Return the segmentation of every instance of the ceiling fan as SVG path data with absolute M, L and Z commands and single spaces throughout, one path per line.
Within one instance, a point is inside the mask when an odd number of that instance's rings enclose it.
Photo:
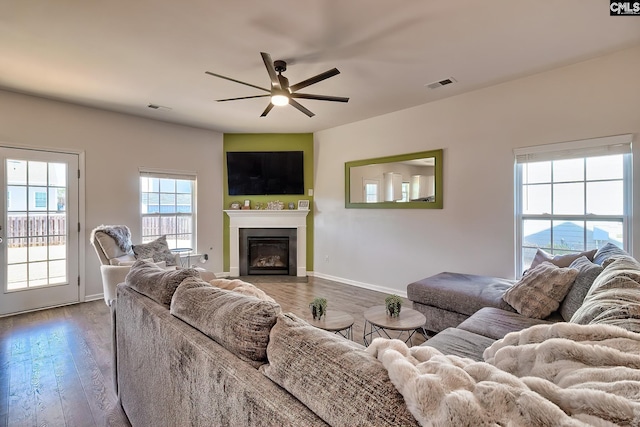
M 281 74 L 288 68 L 286 62 L 281 60 L 272 61 L 271 57 L 268 53 L 260 52 L 271 81 L 271 90 L 208 71 L 204 73 L 217 77 L 252 87 L 270 93 L 268 94 L 258 95 L 217 100 L 217 102 L 221 102 L 264 97 L 271 97 L 270 103 L 260 116 L 265 117 L 271 110 L 275 106 L 283 106 L 289 104 L 305 114 L 309 117 L 313 117 L 315 114 L 297 102 L 294 98 L 305 99 L 340 102 L 348 102 L 350 98 L 332 96 L 298 93 L 297 91 L 304 88 L 334 76 L 340 73 L 338 69 L 334 68 L 290 86 L 287 78 Z

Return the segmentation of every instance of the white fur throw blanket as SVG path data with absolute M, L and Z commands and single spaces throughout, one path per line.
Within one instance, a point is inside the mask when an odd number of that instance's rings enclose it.
M 375 339 L 367 350 L 381 361 L 388 371 L 391 381 L 403 396 L 408 408 L 422 426 L 610 426 L 615 425 L 640 426 L 640 335 L 612 325 L 582 325 L 567 323 L 558 323 L 551 325 L 540 325 L 509 334 L 484 351 L 485 362 L 476 362 L 466 358 L 442 355 L 438 350 L 425 346 L 409 348 L 400 340 Z

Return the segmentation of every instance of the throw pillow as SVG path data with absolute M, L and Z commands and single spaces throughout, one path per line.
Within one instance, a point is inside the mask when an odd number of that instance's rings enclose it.
M 587 297 L 601 292 L 607 289 L 637 288 L 640 281 L 640 263 L 629 256 L 616 256 L 612 258 L 608 258 L 605 262 L 606 266 L 600 275 L 594 281 L 587 294 Z
M 256 367 L 266 362 L 270 330 L 276 322 L 276 317 L 281 311 L 280 307 L 276 302 L 264 301 L 234 292 L 217 288 L 199 278 L 187 278 L 180 284 L 173 297 L 170 310 L 171 314 L 204 333 L 232 353 Z
M 252 284 L 243 281 L 238 279 L 231 280 L 227 279 L 216 279 L 208 281 L 210 284 L 221 289 L 229 290 L 235 292 L 245 295 L 255 297 L 259 299 L 267 301 L 276 302 L 273 298 L 268 295 L 263 291 Z
M 592 286 L 586 296 L 582 305 L 573 315 L 569 322 L 581 324 L 609 324 L 618 326 L 633 332 L 640 332 L 640 264 L 634 259 L 628 256 L 617 255 L 606 259 L 611 260 L 601 273 L 594 281 Z
M 569 321 L 582 304 L 584 299 L 595 280 L 603 270 L 602 267 L 589 261 L 587 257 L 583 256 L 571 263 L 570 268 L 576 268 L 579 272 L 574 282 L 566 296 L 560 305 L 559 312 L 565 321 Z
M 146 296 L 163 305 L 169 306 L 173 295 L 176 289 L 181 282 L 188 277 L 199 277 L 199 273 L 193 269 L 167 270 L 153 263 L 142 260 L 138 260 L 131 268 L 125 279 L 126 284 L 138 292 Z
M 330 425 L 377 426 L 418 426 L 417 422 L 408 409 L 401 394 L 397 391 L 383 365 L 358 344 L 331 333 L 314 327 L 292 314 L 288 313 L 278 316 L 276 325 L 272 328 L 267 353 L 269 363 L 259 368 L 270 379 L 285 389 Z
M 504 293 L 503 299 L 521 314 L 528 317 L 542 319 L 547 317 L 558 308 L 560 303 L 565 297 L 578 274 L 578 270 L 570 268 L 561 268 L 549 262 L 544 262 L 530 270 L 524 277 Z
M 594 257 L 596 253 L 596 249 L 591 250 L 578 253 L 574 253 L 558 255 L 552 255 L 548 253 L 541 249 L 537 249 L 536 254 L 531 264 L 530 269 L 532 269 L 544 262 L 549 262 L 557 266 L 562 268 L 569 267 L 572 262 L 579 258 L 583 256 L 587 257 L 588 260 L 593 261 Z
M 146 258 L 152 258 L 154 262 L 166 261 L 167 266 L 171 266 L 176 265 L 175 256 L 169 249 L 165 234 L 155 240 L 145 244 L 133 245 L 133 251 L 137 259 Z
M 615 256 L 625 256 L 629 257 L 630 256 L 627 252 L 612 243 L 608 243 L 602 247 L 603 248 L 598 249 L 594 257 L 593 262 L 597 264 L 602 265 L 608 259 Z

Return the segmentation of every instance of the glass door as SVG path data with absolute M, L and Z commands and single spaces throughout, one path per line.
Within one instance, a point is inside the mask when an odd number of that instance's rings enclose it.
M 0 300 L 0 315 L 4 315 L 75 302 L 79 302 L 79 278 L 78 255 L 79 242 L 78 221 L 78 155 L 24 149 L 0 148 L 1 170 L 0 177 L 6 197 L 1 200 L 2 218 L 0 225 L 0 260 L 2 267 L 0 282 L 2 293 Z

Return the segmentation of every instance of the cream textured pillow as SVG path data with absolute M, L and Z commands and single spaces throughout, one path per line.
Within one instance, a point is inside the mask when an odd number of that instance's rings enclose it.
M 252 284 L 243 281 L 238 279 L 215 279 L 208 281 L 211 285 L 221 289 L 230 290 L 244 295 L 256 297 L 257 298 L 266 301 L 276 302 L 273 298 L 268 295 L 263 291 Z
M 567 268 L 560 268 L 549 262 L 544 262 L 531 270 L 518 282 L 505 292 L 502 299 L 510 304 L 518 313 L 531 318 L 545 318 L 558 308 L 560 303 L 567 294 L 579 272 L 577 269 Z

